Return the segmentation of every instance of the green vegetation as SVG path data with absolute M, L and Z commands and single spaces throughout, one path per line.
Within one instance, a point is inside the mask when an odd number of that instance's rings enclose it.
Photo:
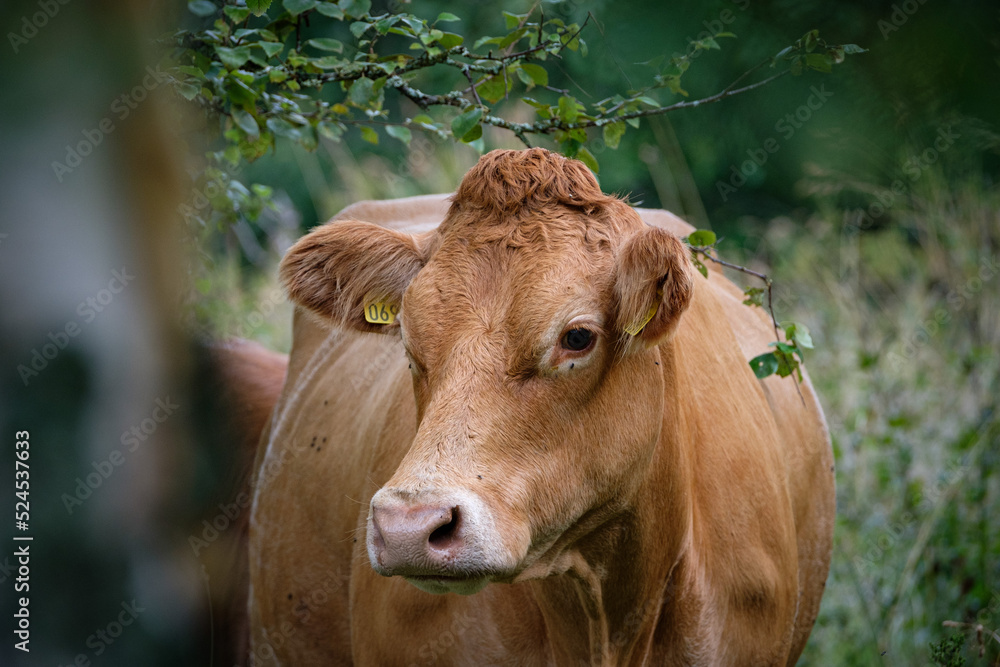
M 727 1 L 666 11 L 638 0 L 581 7 L 568 2 L 504 5 L 488 2 L 461 9 L 432 1 L 404 5 L 409 21 L 363 3 L 288 3 L 258 20 L 244 10 L 192 2 L 219 37 L 214 43 L 194 18 L 182 40 L 182 94 L 219 115 L 222 140 L 197 147 L 209 155 L 208 169 L 194 178 L 196 192 L 217 183 L 209 206 L 188 202 L 195 246 L 204 251 L 193 270 L 193 323 L 217 335 L 244 335 L 287 350 L 290 311 L 274 297 L 276 263 L 290 239 L 354 201 L 451 191 L 482 150 L 522 145 L 511 126 L 537 142 L 599 164 L 602 186 L 644 206 L 669 207 L 706 232 L 688 240 L 700 262 L 711 247 L 728 261 L 770 278 L 774 309 L 786 341 L 755 361 L 755 371 L 794 375 L 802 360 L 816 386 L 829 421 L 837 461 L 838 511 L 833 565 L 821 613 L 800 665 L 993 665 L 1000 657 L 1000 588 L 1000 430 L 996 415 L 1000 385 L 1000 139 L 994 114 L 1000 100 L 991 82 L 998 60 L 995 12 L 984 3 L 964 5 L 962 17 L 931 3 L 874 8 L 846 3 L 833 15 L 819 2 L 778 3 L 774 8 Z M 713 96 L 815 25 L 826 37 L 871 48 L 828 76 L 813 70 L 711 105 L 644 117 L 638 128 L 612 117 Z M 418 59 L 436 60 L 434 67 L 416 68 L 408 86 L 448 102 L 420 107 L 392 77 Z M 767 306 L 768 284 L 735 270 L 749 305 Z M 371 61 L 368 50 L 414 57 Z M 255 46 L 233 43 L 237 30 L 258 30 L 245 38 Z M 679 55 L 685 71 L 670 78 Z M 339 81 L 334 72 L 357 72 Z

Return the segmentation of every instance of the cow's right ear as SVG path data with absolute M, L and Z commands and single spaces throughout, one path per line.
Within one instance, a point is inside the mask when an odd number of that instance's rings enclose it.
M 410 235 L 365 222 L 351 221 L 335 221 L 314 229 L 289 249 L 280 265 L 280 276 L 291 301 L 339 325 L 361 331 L 393 333 L 398 332 L 398 313 L 406 287 L 425 264 L 428 235 Z

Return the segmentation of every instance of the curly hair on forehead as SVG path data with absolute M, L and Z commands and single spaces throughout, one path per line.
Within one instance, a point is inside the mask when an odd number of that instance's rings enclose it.
M 463 179 L 453 199 L 452 208 L 473 209 L 480 213 L 494 213 L 503 216 L 514 216 L 556 204 L 580 209 L 587 213 L 621 201 L 615 197 L 603 193 L 592 173 L 583 163 L 540 148 L 523 150 L 495 150 L 485 154 Z
M 540 148 L 523 150 L 495 150 L 483 156 L 465 176 L 453 198 L 448 214 L 438 229 L 439 235 L 448 236 L 457 233 L 467 240 L 466 231 L 472 231 L 478 243 L 504 242 L 508 247 L 524 247 L 541 243 L 544 247 L 560 239 L 579 238 L 588 246 L 607 247 L 613 236 L 631 227 L 642 226 L 638 216 L 622 199 L 602 192 L 594 176 L 583 163 Z

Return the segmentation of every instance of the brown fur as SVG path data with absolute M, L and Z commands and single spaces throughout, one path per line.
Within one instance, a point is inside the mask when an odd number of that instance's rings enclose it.
M 223 500 L 230 505 L 238 493 L 249 493 L 256 453 L 261 436 L 265 431 L 284 382 L 288 359 L 286 355 L 275 353 L 254 342 L 241 339 L 231 339 L 211 346 L 208 351 L 213 379 L 213 396 L 217 409 L 221 410 L 222 434 L 228 440 L 222 445 L 234 454 L 234 468 L 230 477 L 234 482 Z M 219 633 L 226 645 L 219 649 L 222 659 L 229 663 L 244 664 L 249 648 L 249 625 L 246 611 L 249 574 L 247 560 L 249 529 L 249 511 L 239 511 L 226 538 L 232 541 L 232 546 L 223 557 L 215 559 L 210 567 L 218 567 L 213 578 L 217 588 L 221 588 L 218 582 L 225 582 L 217 623 Z M 217 548 L 208 554 L 221 552 Z
M 663 211 L 638 211 L 601 192 L 584 166 L 537 149 L 489 153 L 466 177 L 450 203 L 444 198 L 360 204 L 343 213 L 375 224 L 338 220 L 314 231 L 291 250 L 281 270 L 290 294 L 298 303 L 288 380 L 264 443 L 251 524 L 251 611 L 255 655 L 261 664 L 777 665 L 794 664 L 812 627 L 829 564 L 833 514 L 832 459 L 823 418 L 808 380 L 801 385 L 802 402 L 791 379 L 756 380 L 747 364 L 774 336 L 762 314 L 741 305 L 741 291 L 713 270 L 708 280 L 694 275 L 677 236 L 691 229 Z M 467 489 L 488 506 L 492 523 L 479 554 L 458 572 L 473 577 L 484 567 L 493 583 L 471 597 L 426 594 L 397 577 L 379 577 L 368 562 L 369 502 L 380 488 L 414 499 L 448 488 Z M 359 323 L 363 302 L 375 293 L 403 304 L 397 327 Z M 583 354 L 567 351 L 557 342 L 569 326 L 592 329 L 598 342 Z M 420 221 L 443 215 L 438 229 L 408 235 L 400 209 Z M 656 314 L 636 337 L 624 332 L 655 305 Z

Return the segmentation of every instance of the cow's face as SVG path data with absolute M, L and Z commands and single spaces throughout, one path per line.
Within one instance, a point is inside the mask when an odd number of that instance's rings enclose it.
M 584 166 L 541 151 L 491 152 L 465 178 L 446 221 L 432 234 L 414 238 L 361 222 L 339 222 L 317 229 L 297 244 L 283 262 L 282 273 L 293 300 L 344 325 L 401 336 L 409 360 L 418 415 L 417 436 L 392 478 L 371 498 L 367 542 L 372 567 L 382 575 L 401 575 L 427 592 L 474 593 L 491 581 L 509 581 L 564 572 L 575 543 L 622 509 L 634 492 L 659 436 L 663 411 L 663 369 L 656 345 L 672 334 L 693 288 L 681 242 L 662 230 L 646 227 L 626 204 L 602 194 Z M 369 324 L 362 315 L 372 302 L 401 307 L 399 318 L 390 325 Z

